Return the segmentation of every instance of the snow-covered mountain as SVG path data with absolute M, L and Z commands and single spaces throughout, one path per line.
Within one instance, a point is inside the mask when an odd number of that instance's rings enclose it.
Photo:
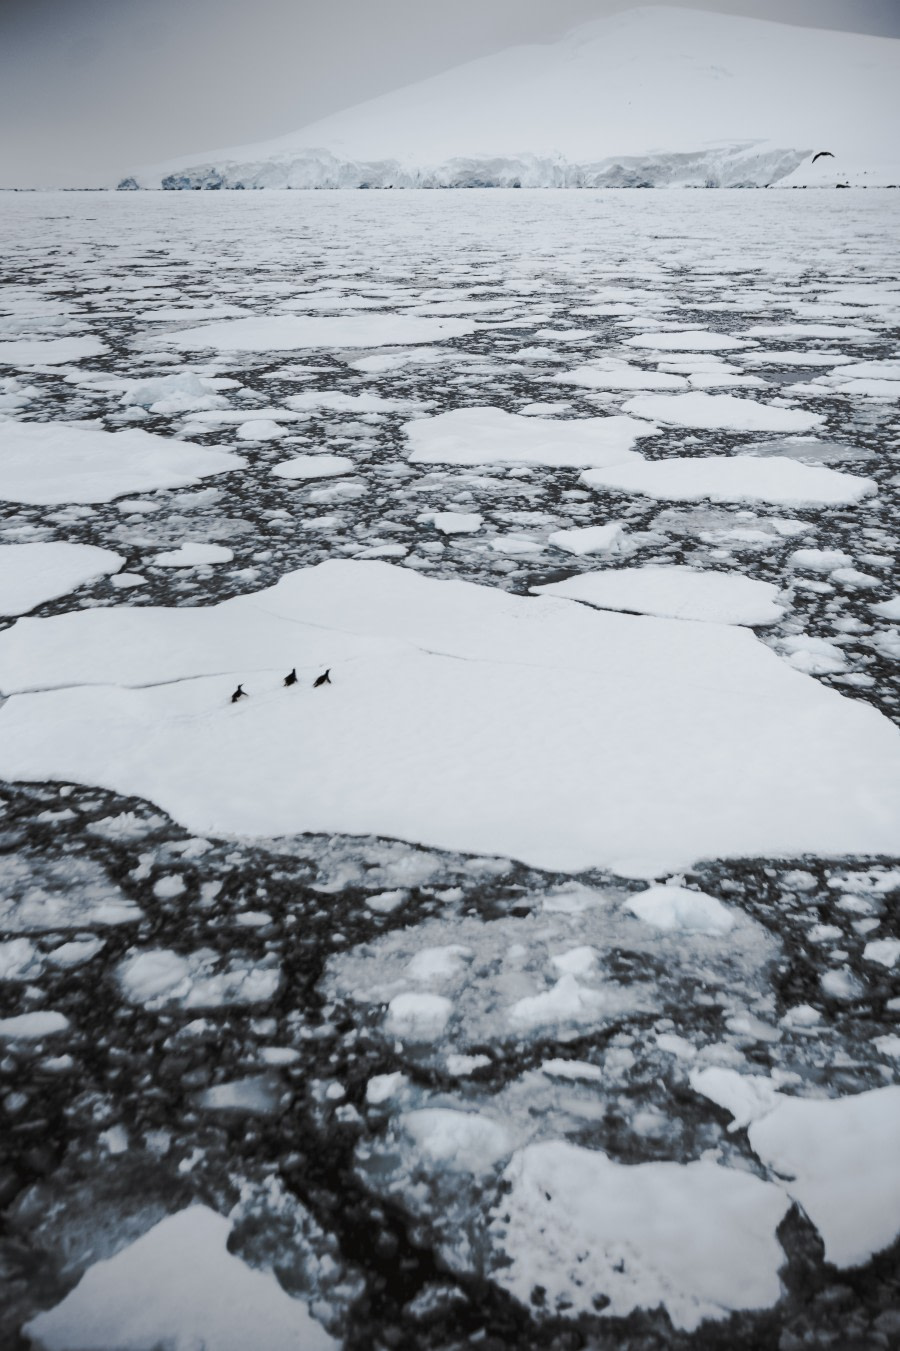
M 645 7 L 615 14 L 577 27 L 553 44 L 516 46 L 350 108 L 276 140 L 185 158 L 136 173 L 119 186 L 177 188 L 544 187 L 781 186 L 900 185 L 900 41 L 806 28 L 682 8 Z

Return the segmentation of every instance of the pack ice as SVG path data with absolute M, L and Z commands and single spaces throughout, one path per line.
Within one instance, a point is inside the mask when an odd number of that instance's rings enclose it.
M 466 582 L 433 580 L 382 562 L 331 561 L 286 575 L 274 588 L 207 608 L 94 610 L 17 623 L 0 636 L 0 686 L 9 697 L 0 711 L 0 773 L 11 779 L 69 779 L 151 799 L 194 833 L 266 836 L 306 831 L 399 837 L 452 850 L 508 855 L 545 868 L 572 871 L 596 866 L 654 876 L 706 857 L 828 855 L 896 852 L 900 843 L 900 737 L 883 715 L 790 668 L 750 633 L 730 625 L 611 613 L 549 596 L 523 598 Z M 282 675 L 295 665 L 301 680 L 292 691 L 282 688 Z M 228 696 L 241 680 L 249 697 L 233 707 Z M 333 683 L 313 690 L 311 681 L 327 666 Z

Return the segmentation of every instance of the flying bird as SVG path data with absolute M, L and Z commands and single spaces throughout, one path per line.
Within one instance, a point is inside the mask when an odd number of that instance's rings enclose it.
M 284 679 L 283 683 L 285 687 L 289 687 L 297 683 L 298 677 L 297 678 L 296 668 L 293 668 L 289 674 Z
M 241 684 L 239 684 L 231 696 L 231 702 L 234 703 L 238 702 L 241 697 L 248 697 Z
M 330 668 L 329 668 L 313 682 L 313 687 L 317 688 L 323 685 L 332 683 L 330 680 Z
M 826 157 L 834 158 L 833 152 L 825 152 L 818 152 L 813 158 L 812 163 L 814 164 L 819 158 Z

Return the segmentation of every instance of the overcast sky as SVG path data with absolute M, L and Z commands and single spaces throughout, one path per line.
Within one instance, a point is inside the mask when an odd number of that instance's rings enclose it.
M 551 40 L 568 28 L 611 10 L 631 7 L 638 0 L 0 0 L 0 186 L 91 186 L 113 181 L 133 166 L 283 134 L 357 102 L 515 43 Z M 900 38 L 900 0 L 692 0 L 695 7 Z

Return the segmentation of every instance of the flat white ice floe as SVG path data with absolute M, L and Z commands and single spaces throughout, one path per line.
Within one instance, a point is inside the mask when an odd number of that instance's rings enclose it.
M 54 339 L 25 339 L 0 342 L 0 365 L 25 366 L 66 364 L 101 355 L 107 351 L 106 344 L 94 337 L 67 337 Z
M 353 461 L 345 457 L 325 454 L 299 455 L 275 465 L 271 470 L 272 475 L 290 480 L 305 480 L 339 476 L 353 471 L 355 467 Z
M 381 562 L 332 561 L 285 576 L 274 588 L 200 609 L 130 608 L 79 611 L 46 620 L 21 619 L 0 636 L 0 687 L 10 696 L 0 710 L 0 772 L 9 779 L 70 779 L 153 800 L 194 833 L 263 836 L 309 831 L 384 835 L 472 853 L 500 854 L 564 872 L 605 865 L 652 877 L 706 857 L 897 852 L 900 841 L 900 737 L 881 713 L 792 670 L 748 631 L 730 626 L 617 614 L 547 597 L 525 598 L 465 582 L 436 580 Z M 295 663 L 304 674 L 300 686 L 284 691 L 281 676 Z M 333 686 L 314 692 L 307 684 L 330 665 Z M 228 696 L 241 678 L 250 697 L 233 707 Z M 56 689 L 40 693 L 50 670 Z
M 469 465 L 514 462 L 560 467 L 598 466 L 633 462 L 640 458 L 631 451 L 639 437 L 656 434 L 658 430 L 650 422 L 622 416 L 569 420 L 547 420 L 507 413 L 495 407 L 473 407 L 453 410 L 405 424 L 404 430 L 411 448 L 409 457 L 410 463 L 439 463 Z
M 768 1308 L 780 1298 L 779 1269 L 786 1258 L 775 1233 L 790 1204 L 782 1190 L 743 1171 L 732 1171 L 709 1162 L 621 1165 L 602 1153 L 559 1140 L 528 1145 L 514 1155 L 503 1177 L 511 1189 L 494 1207 L 491 1231 L 499 1261 L 491 1278 L 530 1308 L 534 1289 L 545 1290 L 544 1308 L 549 1315 L 595 1313 L 621 1318 L 637 1308 L 653 1309 L 663 1303 L 674 1325 L 691 1331 L 705 1318 L 724 1318 L 731 1310 Z
M 184 956 L 166 949 L 146 949 L 134 953 L 121 962 L 117 970 L 117 979 L 125 999 L 152 1009 L 173 1006 L 191 1009 L 266 1002 L 274 996 L 280 984 L 280 971 L 273 966 L 260 966 L 236 959 L 220 970 L 214 952 L 203 950 Z
M 582 556 L 607 552 L 613 553 L 621 551 L 627 547 L 625 523 L 618 521 L 612 521 L 603 525 L 572 528 L 551 533 L 548 538 L 548 544 L 577 556 Z
M 783 1178 L 782 1187 L 803 1206 L 825 1242 L 825 1260 L 841 1268 L 862 1264 L 896 1238 L 900 1230 L 900 1086 L 890 1086 L 836 1099 L 818 1100 L 782 1097 L 774 1110 L 749 1126 L 750 1145 L 765 1164 Z
M 208 476 L 245 467 L 245 460 L 220 448 L 199 447 L 134 428 L 113 433 L 97 428 L 75 427 L 57 423 L 1 422 L 0 427 L 0 499 L 43 505 L 104 502 L 128 493 L 189 485 Z
M 338 1345 L 310 1315 L 305 1304 L 287 1295 L 272 1273 L 251 1269 L 226 1249 L 232 1223 L 204 1206 L 195 1205 L 163 1219 L 134 1243 L 90 1268 L 62 1303 L 32 1319 L 23 1330 L 38 1351 L 157 1351 L 162 1347 L 201 1347 L 206 1351 L 246 1351 L 253 1346 L 269 1351 L 337 1351 Z
M 699 429 L 758 432 L 802 432 L 820 426 L 824 420 L 823 415 L 773 406 L 748 398 L 724 394 L 710 395 L 700 391 L 675 395 L 639 395 L 622 406 L 625 413 L 650 420 Z
M 778 589 L 776 585 L 751 578 L 737 572 L 705 571 L 682 565 L 648 565 L 643 567 L 607 569 L 575 575 L 563 581 L 532 587 L 532 593 L 559 596 L 602 608 L 681 619 L 730 624 L 764 625 L 777 622 L 785 612 L 777 602 Z
M 232 561 L 234 556 L 233 551 L 225 546 L 188 540 L 176 549 L 159 553 L 147 561 L 153 566 L 178 568 L 201 566 Z
M 99 577 L 117 572 L 124 565 L 125 559 L 112 551 L 83 544 L 53 541 L 0 546 L 0 614 L 7 616 L 24 614 L 46 601 L 65 595 L 76 588 Z
M 706 331 L 688 330 L 686 331 L 647 333 L 634 336 L 625 340 L 626 346 L 663 351 L 714 352 L 752 347 L 756 345 L 752 340 Z
M 429 343 L 469 335 L 476 329 L 472 320 L 449 318 L 424 318 L 405 315 L 362 314 L 343 317 L 331 317 L 287 315 L 226 320 L 178 332 L 170 332 L 159 338 L 159 343 L 185 350 L 200 350 L 210 348 L 222 351 L 283 351 L 316 348 L 374 347 L 383 345 Z
M 590 487 L 645 495 L 661 500 L 677 501 L 762 502 L 791 506 L 827 506 L 854 503 L 877 491 L 877 484 L 871 479 L 839 472 L 824 466 L 811 466 L 780 456 L 764 457 L 742 455 L 730 457 L 676 458 L 659 461 L 637 461 L 584 471 L 580 480 Z
M 634 895 L 627 903 L 627 909 L 652 927 L 664 930 L 720 936 L 730 932 L 734 925 L 734 919 L 728 908 L 717 899 L 700 892 L 676 886 L 656 886 Z
M 606 361 L 581 366 L 568 372 L 562 372 L 550 378 L 553 382 L 576 385 L 590 389 L 605 390 L 662 390 L 685 389 L 689 386 L 687 380 L 679 374 L 645 370 L 628 363 Z

